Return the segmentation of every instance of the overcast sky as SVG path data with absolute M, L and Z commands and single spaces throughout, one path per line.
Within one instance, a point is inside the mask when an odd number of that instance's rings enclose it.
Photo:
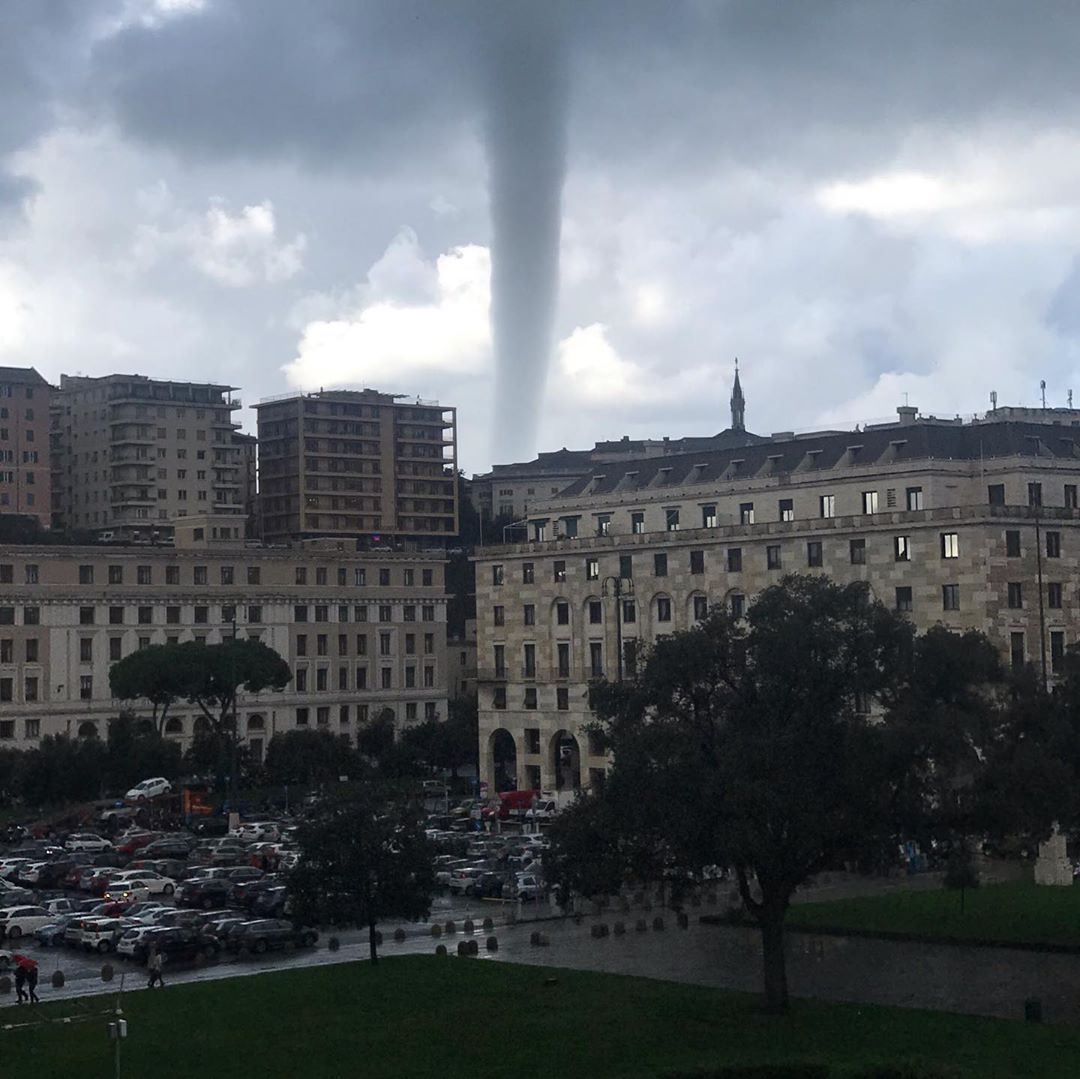
M 497 413 L 490 309 L 492 261 L 521 274 L 512 315 L 545 321 L 543 273 L 528 262 L 549 240 L 558 256 L 558 283 L 537 449 L 587 446 L 600 437 L 710 434 L 726 426 L 734 356 L 739 355 L 750 429 L 760 432 L 887 417 L 903 399 L 937 414 L 985 410 L 992 389 L 1003 403 L 1037 403 L 1041 377 L 1054 405 L 1079 386 L 1077 332 L 1080 327 L 1080 12 L 1073 2 L 994 0 L 574 2 L 526 6 L 492 0 L 0 0 L 0 364 L 35 365 L 43 374 L 128 372 L 232 382 L 248 402 L 301 387 L 368 386 L 458 405 L 462 465 L 471 473 L 531 438 L 528 416 Z M 503 177 L 502 235 L 492 225 L 492 177 Z M 531 385 L 510 362 L 505 385 Z

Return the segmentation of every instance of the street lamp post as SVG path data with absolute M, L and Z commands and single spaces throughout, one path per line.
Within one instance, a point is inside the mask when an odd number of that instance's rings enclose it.
M 617 650 L 617 678 L 621 682 L 624 676 L 624 665 L 622 631 L 622 617 L 621 604 L 623 596 L 632 596 L 634 592 L 632 579 L 624 579 L 614 575 L 609 575 L 602 580 L 601 588 L 603 596 L 611 595 L 615 601 L 616 644 Z M 611 586 L 609 592 L 609 581 Z

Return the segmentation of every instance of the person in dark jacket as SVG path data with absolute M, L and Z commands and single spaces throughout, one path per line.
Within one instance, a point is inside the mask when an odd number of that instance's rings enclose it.
M 39 999 L 36 993 L 36 988 L 38 981 L 38 967 L 35 962 L 33 965 L 28 967 L 25 973 L 29 1000 L 30 1003 L 40 1003 Z
M 16 990 L 18 1004 L 24 1003 L 26 998 L 26 993 L 25 989 L 27 974 L 22 965 L 16 965 L 14 976 L 14 982 Z

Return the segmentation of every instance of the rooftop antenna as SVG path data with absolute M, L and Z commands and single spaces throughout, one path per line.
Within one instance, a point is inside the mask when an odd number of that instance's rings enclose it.
M 1045 411 L 1046 405 L 1046 380 L 1040 380 L 1040 387 L 1041 395 L 1042 407 Z
M 904 402 L 906 408 L 909 404 L 909 396 L 908 392 L 904 392 L 903 397 L 904 395 Z
M 991 391 L 990 394 L 991 409 L 996 411 L 997 405 L 997 400 L 998 398 L 997 391 Z

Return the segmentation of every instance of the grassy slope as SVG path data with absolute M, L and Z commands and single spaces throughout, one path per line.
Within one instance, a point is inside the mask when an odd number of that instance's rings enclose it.
M 797 905 L 788 913 L 791 924 L 865 930 L 913 933 L 931 937 L 949 937 L 1031 943 L 1054 943 L 1080 945 L 1080 887 L 1039 887 L 1030 882 L 991 885 L 965 892 L 965 911 L 961 913 L 959 892 L 942 890 L 896 892 L 879 896 Z
M 508 1076 L 513 1074 L 645 1077 L 693 1067 L 800 1060 L 865 1065 L 917 1060 L 947 1063 L 981 1079 L 1013 1075 L 1074 1076 L 1080 1052 L 1080 1031 L 898 1009 L 799 1003 L 789 1018 L 777 1020 L 761 1015 L 750 997 L 709 989 L 633 978 L 450 958 L 400 957 L 379 963 L 313 968 L 131 994 L 123 1001 L 131 1032 L 124 1046 L 124 1074 L 225 1079 L 321 1079 Z M 38 1079 L 113 1074 L 103 1018 L 0 1034 L 4 1074 L 34 1076 Z M 106 1009 L 112 997 L 43 1006 L 39 1014 L 58 1016 Z M 3 1009 L 0 1024 L 28 1017 L 26 1012 Z M 543 985 L 554 974 L 558 985 Z

